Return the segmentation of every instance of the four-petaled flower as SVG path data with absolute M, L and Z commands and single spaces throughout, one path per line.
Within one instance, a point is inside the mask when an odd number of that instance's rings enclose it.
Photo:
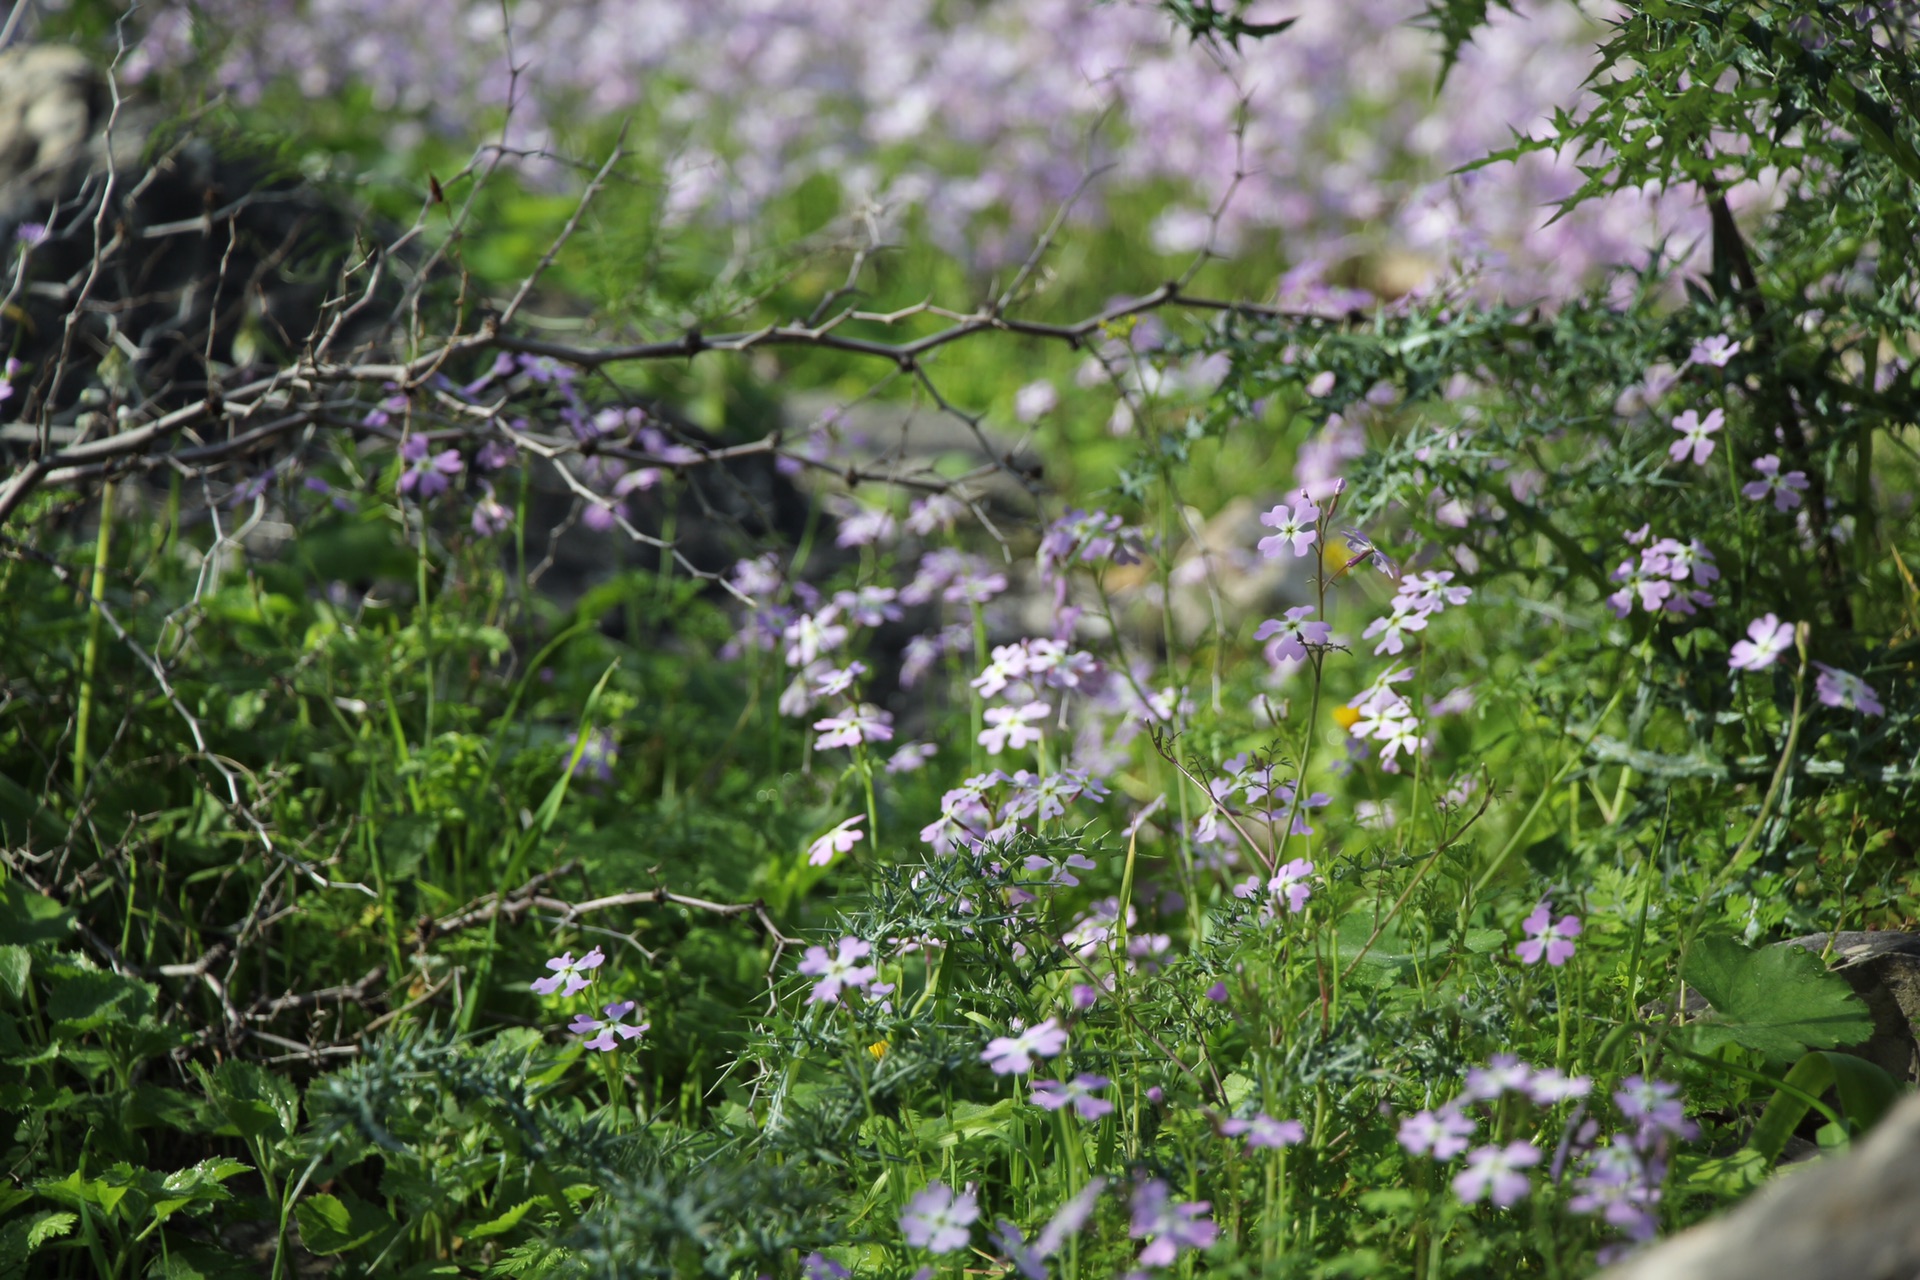
M 1246 1150 L 1250 1153 L 1257 1148 L 1279 1149 L 1299 1143 L 1305 1139 L 1304 1127 L 1299 1120 L 1275 1120 L 1264 1112 L 1259 1112 L 1249 1118 L 1235 1118 L 1224 1121 L 1219 1125 L 1219 1131 L 1226 1136 L 1246 1135 Z
M 1718 334 L 1693 344 L 1686 364 L 1699 365 L 1724 368 L 1739 350 L 1739 344 L 1725 334 Z
M 399 493 L 414 493 L 423 501 L 449 489 L 450 477 L 460 473 L 465 467 L 457 449 L 444 450 L 436 454 L 430 453 L 430 444 L 425 436 L 415 434 L 402 443 L 399 455 L 405 464 L 398 483 Z
M 1440 1161 L 1451 1160 L 1469 1147 L 1477 1126 L 1473 1119 L 1450 1103 L 1437 1111 L 1423 1110 L 1402 1120 L 1398 1133 L 1398 1142 L 1412 1155 L 1429 1155 Z
M 1876 691 L 1862 679 L 1844 670 L 1816 662 L 1819 672 L 1816 678 L 1816 696 L 1823 705 L 1851 710 L 1870 716 L 1883 716 L 1885 711 Z
M 1472 1204 L 1486 1197 L 1497 1207 L 1505 1208 L 1524 1198 L 1530 1187 L 1530 1180 L 1523 1170 L 1539 1163 L 1541 1152 L 1529 1142 L 1515 1141 L 1503 1147 L 1489 1145 L 1478 1148 L 1468 1154 L 1468 1167 L 1452 1179 L 1453 1190 L 1463 1203 Z
M 1065 1049 L 1067 1034 L 1053 1017 L 1021 1030 L 1015 1036 L 994 1038 L 982 1053 L 981 1058 L 995 1074 L 1016 1074 L 1030 1071 L 1035 1057 L 1048 1058 L 1057 1055 Z
M 1551 967 L 1560 967 L 1574 954 L 1575 945 L 1572 940 L 1582 932 L 1581 920 L 1572 915 L 1564 915 L 1557 922 L 1551 919 L 1551 903 L 1544 899 L 1523 922 L 1522 928 L 1528 936 L 1515 949 L 1522 963 L 1537 964 L 1543 956 Z
M 1285 898 L 1290 912 L 1296 914 L 1303 910 L 1312 893 L 1312 888 L 1308 880 L 1314 870 L 1314 863 L 1303 859 L 1295 859 L 1279 867 L 1268 883 L 1268 892 L 1275 901 Z
M 1042 739 L 1045 731 L 1038 725 L 1050 712 L 1048 705 L 1040 701 L 1033 701 L 1018 707 L 999 706 L 987 709 L 984 716 L 988 726 L 978 734 L 978 741 L 991 754 L 998 754 L 1009 747 L 1017 750 Z
M 1260 517 L 1261 523 L 1276 530 L 1276 534 L 1259 539 L 1257 550 L 1267 558 L 1277 558 L 1290 548 L 1295 557 L 1305 556 L 1318 537 L 1317 523 L 1321 513 L 1311 498 L 1303 490 L 1297 503 L 1277 505 Z
M 851 747 L 867 742 L 887 741 L 893 737 L 891 714 L 869 704 L 858 704 L 835 716 L 826 717 L 814 723 L 813 728 L 822 732 L 815 745 L 817 749 L 824 750 L 842 746 Z
M 1132 1198 L 1130 1235 L 1136 1239 L 1150 1239 L 1139 1255 L 1140 1263 L 1149 1266 L 1171 1265 L 1183 1250 L 1190 1248 L 1206 1249 L 1218 1238 L 1219 1229 L 1207 1216 L 1211 1206 L 1209 1201 L 1175 1202 L 1164 1179 L 1149 1179 L 1139 1185 Z
M 1093 1095 L 1110 1084 L 1109 1078 L 1095 1074 L 1083 1073 L 1068 1082 L 1045 1080 L 1034 1082 L 1029 1100 L 1049 1112 L 1071 1105 L 1082 1120 L 1095 1121 L 1112 1112 L 1115 1104 L 1108 1100 Z
M 603 1005 L 604 1021 L 583 1013 L 577 1014 L 568 1027 L 569 1031 L 578 1036 L 591 1038 L 585 1040 L 583 1047 L 602 1052 L 612 1052 L 623 1042 L 639 1038 L 650 1027 L 650 1023 L 629 1024 L 623 1020 L 638 1007 L 630 1000 Z
M 830 864 L 836 854 L 847 853 L 864 837 L 864 833 L 856 828 L 864 819 L 864 815 L 856 815 L 841 822 L 811 843 L 808 850 L 808 864 L 815 866 L 824 866 Z
M 1781 462 L 1777 455 L 1769 454 L 1756 459 L 1751 465 L 1763 478 L 1743 485 L 1741 492 L 1746 498 L 1757 501 L 1772 495 L 1777 511 L 1785 512 L 1801 505 L 1800 492 L 1810 487 L 1805 471 L 1795 470 L 1783 473 L 1780 470 Z
M 1622 1080 L 1620 1089 L 1611 1096 L 1624 1116 L 1635 1122 L 1644 1135 L 1660 1133 L 1683 1139 L 1690 1139 L 1698 1134 L 1697 1126 L 1686 1118 L 1677 1085 L 1636 1075 Z
M 1704 465 L 1710 457 L 1716 445 L 1710 437 L 1723 428 L 1725 415 L 1721 409 L 1713 408 L 1703 420 L 1695 410 L 1690 409 L 1674 418 L 1671 424 L 1672 429 L 1681 433 L 1681 438 L 1670 445 L 1669 452 L 1673 462 L 1685 461 L 1690 452 L 1695 465 Z
M 1739 671 L 1759 671 L 1773 665 L 1783 653 L 1794 646 L 1794 628 L 1792 623 L 1780 621 L 1775 614 L 1768 613 L 1750 623 L 1747 629 L 1748 639 L 1736 642 L 1732 649 L 1730 660 L 1731 669 Z
M 1255 641 L 1273 640 L 1267 651 L 1268 661 L 1304 661 L 1308 655 L 1308 646 L 1324 646 L 1331 640 L 1332 626 L 1324 621 L 1304 621 L 1316 611 L 1314 605 L 1303 605 L 1288 609 L 1284 620 L 1271 619 L 1261 624 L 1254 634 Z
M 908 1244 L 940 1255 L 965 1248 L 969 1241 L 971 1225 L 978 1219 L 979 1209 L 974 1192 L 970 1189 L 957 1193 L 943 1182 L 935 1180 L 910 1199 L 898 1222 Z
M 530 985 L 537 994 L 552 995 L 557 992 L 563 996 L 570 997 L 585 989 L 590 983 L 589 972 L 605 963 L 605 956 L 597 945 L 576 962 L 569 951 L 546 962 L 546 968 L 552 971 L 550 976 L 534 980 Z
M 809 1003 L 837 1003 L 844 989 L 867 985 L 873 981 L 877 973 L 875 965 L 859 963 L 871 953 L 871 944 L 856 937 L 848 936 L 840 939 L 831 953 L 824 947 L 817 945 L 808 948 L 798 968 L 800 974 L 818 978 L 808 997 Z

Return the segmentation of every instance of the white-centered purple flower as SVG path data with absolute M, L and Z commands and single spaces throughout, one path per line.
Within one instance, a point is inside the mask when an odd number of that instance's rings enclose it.
M 1540 1151 L 1528 1142 L 1514 1141 L 1503 1147 L 1488 1145 L 1469 1152 L 1467 1168 L 1452 1179 L 1452 1187 L 1460 1200 L 1468 1205 L 1487 1198 L 1497 1207 L 1506 1208 L 1524 1198 L 1530 1189 L 1530 1180 L 1524 1170 L 1538 1164 L 1542 1157 Z
M 1302 1123 L 1297 1120 L 1276 1120 L 1264 1112 L 1259 1112 L 1248 1118 L 1232 1118 L 1220 1123 L 1219 1132 L 1230 1137 L 1246 1135 L 1246 1151 L 1250 1153 L 1257 1149 L 1281 1149 L 1303 1142 L 1306 1135 Z
M 1313 893 L 1310 878 L 1314 870 L 1314 863 L 1304 859 L 1295 859 L 1278 868 L 1267 884 L 1269 894 L 1275 903 L 1284 900 L 1290 913 L 1296 914 L 1302 911 Z
M 1528 937 L 1516 946 L 1516 953 L 1523 964 L 1536 964 L 1544 957 L 1551 967 L 1561 967 L 1575 952 L 1574 940 L 1582 931 L 1581 921 L 1574 915 L 1563 915 L 1557 922 L 1551 918 L 1551 902 L 1543 900 L 1523 922 L 1522 927 Z
M 1467 1150 L 1477 1130 L 1476 1121 L 1450 1103 L 1436 1111 L 1424 1110 L 1403 1119 L 1399 1127 L 1398 1140 L 1401 1146 L 1411 1154 L 1447 1161 Z
M 1016 750 L 1040 741 L 1045 735 L 1041 724 L 1051 712 L 1045 702 L 1033 701 L 1017 707 L 1003 706 L 988 708 L 983 716 L 987 725 L 978 736 L 978 741 L 990 754 L 997 755 L 1009 748 Z
M 1732 648 L 1729 666 L 1734 671 L 1759 671 L 1774 665 L 1780 656 L 1792 648 L 1794 643 L 1794 627 L 1792 623 L 1782 621 L 1775 614 L 1768 613 L 1750 623 L 1747 629 L 1748 639 L 1736 642 Z
M 1260 523 L 1276 530 L 1275 534 L 1260 539 L 1256 548 L 1266 558 L 1277 558 L 1289 550 L 1294 557 L 1304 557 L 1318 538 L 1317 523 L 1321 514 L 1320 509 L 1304 491 L 1295 504 L 1278 504 L 1260 517 Z
M 1740 348 L 1738 343 L 1725 334 L 1714 335 L 1694 344 L 1686 361 L 1687 365 L 1695 365 L 1724 368 L 1738 352 Z
M 1816 678 L 1816 695 L 1819 702 L 1826 706 L 1850 710 L 1869 716 L 1884 716 L 1885 709 L 1876 691 L 1861 678 L 1847 671 L 1823 663 L 1815 662 L 1819 672 Z
M 848 708 L 840 713 L 814 722 L 813 728 L 821 733 L 815 744 L 817 749 L 825 750 L 840 747 L 853 747 L 866 743 L 888 741 L 893 737 L 892 714 L 878 707 L 862 703 Z
M 1473 587 L 1466 585 L 1452 585 L 1455 574 L 1447 569 L 1406 575 L 1401 579 L 1399 589 L 1391 602 L 1395 612 L 1412 612 L 1424 615 L 1432 615 L 1449 606 L 1462 606 L 1472 597 Z
M 1082 1121 L 1095 1122 L 1115 1110 L 1114 1102 L 1094 1095 L 1111 1084 L 1107 1077 L 1083 1072 L 1070 1081 L 1039 1080 L 1034 1082 L 1029 1099 L 1044 1110 L 1054 1111 L 1070 1105 Z
M 1676 416 L 1670 425 L 1672 429 L 1680 433 L 1680 438 L 1669 446 L 1670 458 L 1676 462 L 1686 460 L 1690 454 L 1695 465 L 1705 465 L 1716 446 L 1711 436 L 1724 428 L 1724 412 L 1719 408 L 1712 408 L 1703 419 L 1695 410 L 1690 409 Z
M 1800 470 L 1782 472 L 1780 460 L 1777 455 L 1769 454 L 1756 459 L 1752 465 L 1762 478 L 1743 485 L 1741 492 L 1748 499 L 1758 501 L 1771 496 L 1778 511 L 1784 512 L 1800 506 L 1802 501 L 1800 494 L 1810 486 L 1805 472 Z
M 864 837 L 864 833 L 856 828 L 864 821 L 864 815 L 856 815 L 844 820 L 816 839 L 809 845 L 807 862 L 814 866 L 825 866 L 831 863 L 835 855 L 848 853 Z
M 832 952 L 820 945 L 808 947 L 798 967 L 800 973 L 817 979 L 808 997 L 808 1003 L 837 1003 L 846 989 L 863 986 L 873 981 L 877 973 L 875 965 L 861 963 L 871 952 L 871 944 L 853 935 L 840 938 Z
M 980 1056 L 995 1074 L 1019 1074 L 1031 1071 L 1035 1058 L 1051 1058 L 1062 1052 L 1066 1046 L 1067 1034 L 1055 1018 L 1049 1018 L 1010 1036 L 993 1038 Z
M 789 644 L 784 657 L 788 665 L 794 667 L 806 667 L 846 642 L 849 632 L 847 627 L 838 623 L 838 607 L 829 605 L 815 613 L 801 615 L 784 629 L 783 637 Z
M 1131 1238 L 1148 1240 L 1138 1259 L 1145 1266 L 1169 1266 L 1186 1250 L 1209 1248 L 1218 1237 L 1219 1228 L 1209 1219 L 1210 1201 L 1178 1202 L 1172 1198 L 1168 1184 L 1162 1179 L 1148 1179 L 1137 1187 L 1132 1198 L 1130 1232 Z
M 965 1248 L 969 1242 L 971 1225 L 980 1217 L 975 1193 L 970 1189 L 958 1193 L 937 1179 L 912 1197 L 898 1219 L 898 1224 L 908 1244 L 936 1254 L 951 1253 Z
M 1698 1127 L 1686 1117 L 1677 1085 L 1636 1075 L 1622 1080 L 1620 1089 L 1611 1095 L 1624 1116 L 1635 1122 L 1643 1136 L 1661 1134 L 1685 1140 L 1698 1136 Z
M 883 766 L 887 774 L 903 774 L 917 771 L 926 765 L 938 752 L 935 744 L 915 741 L 906 743 L 897 748 Z
M 404 465 L 397 487 L 401 493 L 411 493 L 423 501 L 449 489 L 451 477 L 461 473 L 464 468 L 460 453 L 454 448 L 431 454 L 427 437 L 413 434 L 402 443 L 400 455 Z
M 570 951 L 546 962 L 546 968 L 551 971 L 550 976 L 534 980 L 530 985 L 535 992 L 542 995 L 560 994 L 565 997 L 570 997 L 585 989 L 590 983 L 590 973 L 605 963 L 605 955 L 597 945 L 578 960 L 573 959 Z
M 629 1023 L 624 1020 L 638 1007 L 633 1000 L 606 1004 L 602 1010 L 605 1019 L 596 1019 L 584 1014 L 577 1014 L 569 1024 L 568 1030 L 577 1036 L 585 1037 L 584 1048 L 609 1053 L 618 1048 L 621 1044 L 641 1037 L 651 1026 L 648 1022 Z
M 835 538 L 836 545 L 845 548 L 863 547 L 891 540 L 896 530 L 896 518 L 885 509 L 863 508 L 841 520 Z
M 1411 612 L 1399 607 L 1397 602 L 1392 614 L 1373 620 L 1362 634 L 1366 640 L 1378 636 L 1383 637 L 1373 652 L 1377 655 L 1397 655 L 1404 652 L 1407 634 L 1425 630 L 1428 624 L 1428 614 Z
M 1510 1052 L 1493 1054 L 1485 1066 L 1469 1069 L 1461 1097 L 1466 1100 L 1495 1100 L 1507 1093 L 1528 1094 L 1535 1076 L 1535 1069 Z
M 1332 626 L 1324 621 L 1307 621 L 1316 610 L 1314 605 L 1302 605 L 1287 610 L 1285 619 L 1271 619 L 1262 623 L 1253 636 L 1259 642 L 1272 640 L 1265 654 L 1270 662 L 1289 661 L 1304 661 L 1309 655 L 1308 646 L 1324 646 L 1331 640 Z

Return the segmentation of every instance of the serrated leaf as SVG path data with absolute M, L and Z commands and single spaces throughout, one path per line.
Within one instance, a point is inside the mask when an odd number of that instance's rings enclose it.
M 1794 1060 L 1810 1049 L 1831 1049 L 1867 1040 L 1873 1032 L 1871 1017 L 1843 978 L 1829 972 L 1817 957 L 1797 947 L 1768 947 L 1751 951 L 1729 938 L 1709 936 L 1696 940 L 1682 967 L 1680 976 L 1706 998 L 1716 1015 L 1689 1028 L 1698 1050 L 1705 1053 L 1730 1042 L 1754 1050 L 1773 1062 Z

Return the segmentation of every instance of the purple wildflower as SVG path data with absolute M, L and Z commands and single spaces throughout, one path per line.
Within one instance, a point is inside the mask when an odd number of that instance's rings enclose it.
M 1466 585 L 1451 585 L 1455 575 L 1452 571 L 1441 570 L 1408 575 L 1401 580 L 1398 591 L 1392 601 L 1395 612 L 1411 611 L 1424 616 L 1440 612 L 1444 607 L 1464 605 L 1471 597 L 1474 588 Z
M 22 246 L 30 248 L 45 242 L 51 233 L 46 223 L 29 221 L 20 223 L 15 228 L 14 237 Z
M 1685 364 L 1724 368 L 1739 351 L 1739 344 L 1725 334 L 1717 334 L 1694 344 Z
M 1703 420 L 1692 408 L 1675 417 L 1670 426 L 1682 436 L 1668 447 L 1670 456 L 1675 463 L 1685 460 L 1690 452 L 1695 465 L 1704 465 L 1710 457 L 1716 445 L 1710 437 L 1722 429 L 1725 415 L 1721 409 L 1713 408 Z
M 889 541 L 893 536 L 897 527 L 894 516 L 884 509 L 862 509 L 842 520 L 836 534 L 836 545 L 846 548 L 861 547 Z
M 843 1265 L 819 1252 L 815 1251 L 805 1256 L 801 1261 L 803 1280 L 850 1280 L 851 1272 Z
M 856 815 L 841 822 L 811 843 L 808 850 L 808 864 L 815 866 L 825 866 L 832 862 L 834 855 L 847 853 L 864 837 L 864 833 L 854 828 L 864 820 L 864 815 Z
M 611 733 L 606 730 L 591 730 L 582 745 L 577 732 L 569 734 L 567 741 L 570 776 L 578 776 L 582 771 L 601 782 L 610 781 L 619 752 Z M 578 760 L 573 758 L 577 750 Z
M 413 435 L 403 442 L 399 453 L 405 465 L 397 487 L 401 493 L 413 493 L 422 501 L 448 490 L 451 477 L 460 474 L 465 467 L 458 450 L 450 449 L 429 455 L 430 446 L 426 436 Z
M 950 1253 L 965 1248 L 969 1242 L 971 1225 L 979 1218 L 977 1198 L 971 1188 L 957 1194 L 943 1182 L 936 1180 L 912 1197 L 898 1219 L 898 1224 L 909 1245 L 938 1254 Z
M 1462 1097 L 1467 1100 L 1494 1100 L 1509 1092 L 1525 1094 L 1529 1092 L 1535 1073 L 1533 1068 L 1513 1054 L 1499 1053 L 1492 1055 L 1485 1067 L 1475 1067 L 1468 1072 Z
M 893 736 L 891 714 L 877 707 L 863 703 L 849 708 L 839 715 L 826 717 L 813 723 L 813 728 L 822 733 L 816 742 L 816 748 L 823 750 L 844 746 L 851 747 L 867 742 L 889 741 Z
M 1423 1110 L 1402 1120 L 1397 1140 L 1410 1155 L 1430 1155 L 1437 1160 L 1450 1160 L 1468 1148 L 1476 1131 L 1476 1122 L 1450 1103 L 1437 1111 Z
M 837 623 L 838 607 L 829 605 L 817 612 L 800 616 L 784 629 L 783 638 L 789 643 L 784 657 L 788 665 L 794 667 L 808 666 L 826 653 L 836 649 L 848 639 L 848 628 Z
M 1003 706 L 988 708 L 985 713 L 986 727 L 978 736 L 978 742 L 992 754 L 996 755 L 1009 748 L 1017 750 L 1043 739 L 1045 730 L 1038 725 L 1051 713 L 1045 702 L 1033 701 L 1018 707 Z
M 577 1036 L 592 1037 L 585 1040 L 584 1048 L 610 1053 L 622 1043 L 639 1038 L 650 1027 L 650 1023 L 629 1024 L 623 1020 L 637 1008 L 635 1002 L 630 1000 L 603 1005 L 604 1021 L 595 1019 L 585 1014 L 577 1014 L 567 1029 Z
M 551 971 L 550 976 L 534 980 L 530 985 L 535 992 L 542 995 L 552 995 L 557 992 L 564 997 L 570 997 L 585 989 L 590 983 L 589 973 L 605 963 L 605 956 L 597 945 L 577 961 L 573 959 L 570 951 L 547 961 L 545 967 Z
M 1276 902 L 1284 898 L 1287 903 L 1289 912 L 1296 914 L 1302 911 L 1312 894 L 1312 888 L 1308 880 L 1314 870 L 1314 863 L 1304 859 L 1295 859 L 1279 867 L 1267 884 L 1268 892 Z
M 1218 1238 L 1219 1228 L 1207 1217 L 1210 1201 L 1175 1202 L 1164 1179 L 1148 1179 L 1137 1187 L 1132 1198 L 1130 1235 L 1136 1239 L 1151 1239 L 1140 1253 L 1140 1263 L 1149 1266 L 1169 1266 L 1187 1248 L 1206 1249 Z
M 1805 471 L 1797 470 L 1781 473 L 1778 455 L 1769 454 L 1756 459 L 1752 465 L 1762 478 L 1744 485 L 1741 492 L 1748 499 L 1758 501 L 1771 495 L 1778 511 L 1785 512 L 1801 505 L 1800 493 L 1810 487 Z
M 1530 1142 L 1514 1141 L 1504 1147 L 1484 1146 L 1468 1153 L 1468 1167 L 1452 1179 L 1452 1187 L 1462 1203 L 1471 1204 L 1487 1197 L 1498 1208 L 1506 1208 L 1525 1197 L 1530 1187 L 1530 1180 L 1523 1170 L 1539 1162 L 1542 1154 Z
M 1051 383 L 1043 380 L 1030 383 L 1016 391 L 1014 402 L 1015 415 L 1022 424 L 1031 424 L 1054 410 L 1058 404 L 1058 394 Z
M 1235 1118 L 1224 1121 L 1219 1125 L 1219 1131 L 1226 1136 L 1246 1135 L 1246 1149 L 1248 1154 L 1257 1149 L 1281 1149 L 1304 1141 L 1306 1134 L 1303 1126 L 1299 1120 L 1275 1120 L 1264 1112 L 1260 1112 L 1249 1118 Z
M 1109 1078 L 1095 1074 L 1082 1073 L 1069 1082 L 1048 1080 L 1034 1081 L 1029 1100 L 1046 1111 L 1056 1111 L 1070 1105 L 1083 1121 L 1096 1121 L 1115 1110 L 1111 1101 L 1093 1095 L 1110 1084 Z
M 1318 537 L 1317 523 L 1321 514 L 1320 509 L 1303 490 L 1296 504 L 1278 504 L 1259 518 L 1261 523 L 1276 530 L 1275 534 L 1258 540 L 1257 549 L 1266 558 L 1277 558 L 1290 548 L 1295 557 L 1304 557 Z
M 1729 667 L 1737 671 L 1758 671 L 1774 665 L 1782 654 L 1794 646 L 1794 628 L 1792 623 L 1780 621 L 1774 614 L 1768 613 L 1750 623 L 1747 629 L 1748 639 L 1736 642 L 1732 649 Z
M 1850 710 L 1870 716 L 1883 716 L 1885 709 L 1875 690 L 1862 679 L 1844 670 L 1816 662 L 1819 672 L 1816 678 L 1816 696 L 1823 705 Z
M 1274 640 L 1265 653 L 1269 662 L 1290 661 L 1304 661 L 1308 656 L 1308 646 L 1323 646 L 1330 642 L 1332 626 L 1324 621 L 1304 621 L 1316 611 L 1314 605 L 1303 605 L 1288 609 L 1285 619 L 1271 619 L 1261 624 L 1254 634 L 1255 641 Z
M 1663 1134 L 1685 1140 L 1697 1136 L 1698 1127 L 1686 1118 L 1677 1085 L 1636 1075 L 1623 1080 L 1619 1089 L 1612 1096 L 1622 1113 L 1637 1125 L 1643 1138 Z
M 916 741 L 902 744 L 884 764 L 885 773 L 893 774 L 915 772 L 925 766 L 938 752 L 935 744 Z
M 823 946 L 816 945 L 808 948 L 798 968 L 800 974 L 818 978 L 808 997 L 808 1003 L 837 1003 L 846 988 L 864 986 L 873 981 L 877 972 L 875 965 L 858 963 L 871 954 L 871 944 L 856 937 L 849 936 L 840 938 L 832 954 Z
M 471 518 L 471 526 L 475 534 L 482 537 L 494 536 L 505 530 L 512 522 L 514 513 L 496 499 L 491 483 L 482 482 L 482 495 L 476 500 Z
M 1428 624 L 1428 614 L 1420 612 L 1410 612 L 1400 607 L 1397 596 L 1395 609 L 1389 616 L 1374 619 L 1363 633 L 1363 638 L 1370 639 L 1377 635 L 1384 636 L 1373 652 L 1377 655 L 1398 655 L 1404 651 L 1406 633 L 1425 630 Z
M 1068 1035 L 1053 1017 L 1021 1030 L 1015 1036 L 994 1038 L 980 1056 L 995 1074 L 1016 1074 L 1031 1071 L 1034 1057 L 1051 1058 L 1064 1051 Z
M 1582 932 L 1581 920 L 1572 915 L 1564 915 L 1556 922 L 1551 919 L 1550 901 L 1542 900 L 1533 912 L 1523 922 L 1522 926 L 1528 937 L 1516 946 L 1516 953 L 1522 962 L 1530 965 L 1539 963 L 1543 955 L 1551 967 L 1560 967 L 1574 954 L 1575 945 L 1572 940 Z

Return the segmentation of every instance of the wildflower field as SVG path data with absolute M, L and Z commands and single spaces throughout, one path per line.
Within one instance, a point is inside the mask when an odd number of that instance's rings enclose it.
M 88 161 L 0 188 L 0 1277 L 1364 1277 L 1587 1276 L 1743 1199 L 1798 1159 L 1839 1157 L 1914 1087 L 1912 1026 L 1887 1028 L 1830 964 L 1839 932 L 1912 930 L 1920 913 L 1920 426 L 1920 10 L 1814 0 L 1127 0 L 458 0 L 20 1 L 0 42 L 82 51 L 99 73 Z

